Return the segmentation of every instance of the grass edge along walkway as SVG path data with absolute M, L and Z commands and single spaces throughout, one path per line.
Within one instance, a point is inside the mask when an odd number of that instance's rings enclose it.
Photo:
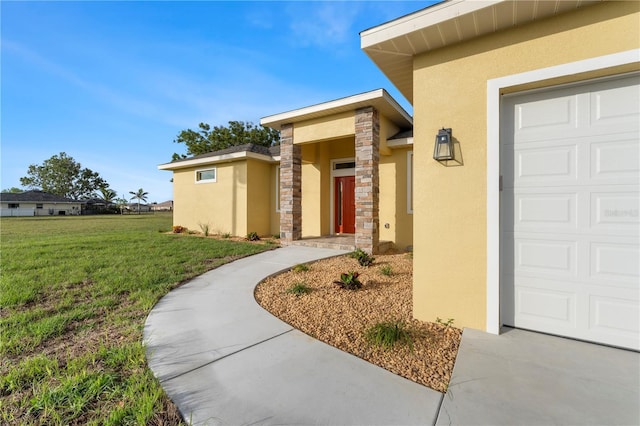
M 149 312 L 161 297 L 185 281 L 232 260 L 276 247 L 272 241 L 253 243 L 171 233 L 172 215 L 156 215 L 25 218 L 3 218 L 0 222 L 0 360 L 0 424 L 92 424 L 109 425 L 132 424 L 175 424 L 181 421 L 177 410 L 168 398 L 147 366 L 142 338 L 144 322 Z

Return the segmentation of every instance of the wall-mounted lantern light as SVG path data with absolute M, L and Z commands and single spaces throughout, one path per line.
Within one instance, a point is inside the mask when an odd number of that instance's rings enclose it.
M 445 160 L 449 160 L 453 159 L 453 147 L 451 134 L 453 130 L 450 128 L 443 128 L 439 130 L 435 140 L 435 144 L 433 158 L 439 161 Z

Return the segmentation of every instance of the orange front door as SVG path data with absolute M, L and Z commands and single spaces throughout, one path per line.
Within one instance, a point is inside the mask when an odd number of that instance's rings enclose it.
M 334 177 L 334 207 L 335 211 L 334 215 L 335 233 L 355 233 L 355 176 Z

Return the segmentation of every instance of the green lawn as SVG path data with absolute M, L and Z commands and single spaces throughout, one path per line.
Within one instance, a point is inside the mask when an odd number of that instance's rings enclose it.
M 167 214 L 154 215 L 4 218 L 0 221 L 0 332 L 0 424 L 171 424 L 179 421 L 176 411 L 147 367 L 141 339 L 145 318 L 158 299 L 183 281 L 238 257 L 256 253 L 274 247 L 269 243 L 257 244 L 166 233 L 171 230 L 171 216 Z

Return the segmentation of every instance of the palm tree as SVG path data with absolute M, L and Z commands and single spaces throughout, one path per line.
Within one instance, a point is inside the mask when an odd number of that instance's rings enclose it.
M 101 195 L 101 199 L 105 202 L 105 207 L 108 209 L 112 203 L 113 203 L 115 198 L 117 197 L 117 193 L 113 190 L 107 187 L 107 186 L 103 186 L 99 188 L 99 191 Z
M 140 201 L 147 201 L 148 192 L 146 192 L 141 188 L 136 192 L 130 191 L 131 192 L 128 192 L 134 196 L 130 198 L 132 199 L 130 200 L 137 199 L 138 214 L 140 214 Z
M 124 208 L 128 203 L 128 200 L 125 198 L 118 198 L 114 200 L 120 210 L 122 216 Z

